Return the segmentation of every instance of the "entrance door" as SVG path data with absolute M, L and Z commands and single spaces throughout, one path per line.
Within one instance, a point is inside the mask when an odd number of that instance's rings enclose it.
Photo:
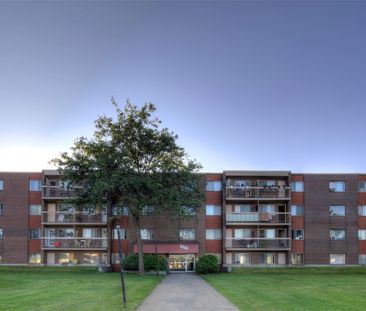
M 194 271 L 195 267 L 195 255 L 193 254 L 185 254 L 181 255 L 170 255 L 169 258 L 169 270 L 172 271 L 180 271 L 185 272 L 190 271 Z

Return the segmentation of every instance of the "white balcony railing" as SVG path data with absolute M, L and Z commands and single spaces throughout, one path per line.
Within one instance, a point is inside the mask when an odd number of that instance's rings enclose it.
M 48 212 L 44 211 L 46 212 L 42 212 L 42 222 L 47 223 L 56 223 L 60 224 L 65 223 L 67 224 L 72 223 L 96 223 L 107 224 L 107 214 L 104 212 L 99 213 L 81 212 Z
M 226 216 L 226 221 L 227 223 L 234 222 L 232 223 L 248 222 L 252 222 L 275 223 L 289 223 L 290 221 L 290 213 L 286 212 L 248 212 L 238 213 L 235 212 L 231 213 L 227 213 Z
M 249 238 L 227 238 L 225 242 L 225 247 L 228 248 L 233 248 L 254 249 L 285 249 L 290 248 L 290 238 L 275 238 L 271 239 L 267 238 L 260 238 L 253 237 Z
M 94 238 L 89 237 L 83 238 L 85 237 L 42 237 L 42 248 L 47 249 L 103 249 L 107 248 L 108 244 L 108 239 L 104 237 L 92 237 Z

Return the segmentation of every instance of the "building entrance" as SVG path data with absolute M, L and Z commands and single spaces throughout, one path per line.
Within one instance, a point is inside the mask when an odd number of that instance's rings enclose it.
M 195 267 L 195 255 L 193 254 L 187 254 L 175 255 L 171 254 L 170 256 L 169 254 L 169 271 L 181 271 L 183 272 L 194 271 Z

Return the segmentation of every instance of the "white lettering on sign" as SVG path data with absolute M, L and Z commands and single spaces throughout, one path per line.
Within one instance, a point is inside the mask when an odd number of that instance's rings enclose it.
M 186 245 L 180 245 L 180 249 L 187 250 L 188 250 L 188 246 Z

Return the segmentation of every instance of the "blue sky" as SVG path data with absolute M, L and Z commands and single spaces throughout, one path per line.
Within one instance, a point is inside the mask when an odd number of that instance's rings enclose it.
M 150 101 L 158 107 L 157 115 L 167 127 L 179 135 L 179 143 L 204 166 L 204 171 L 220 171 L 226 169 L 287 169 L 297 172 L 365 172 L 366 60 L 366 2 L 266 1 L 133 1 L 0 2 L 0 171 L 35 171 L 49 167 L 48 161 L 69 148 L 77 136 L 91 136 L 94 121 L 100 113 L 110 115 L 114 112 L 109 100 L 113 95 L 122 106 L 127 98 L 137 105 Z

